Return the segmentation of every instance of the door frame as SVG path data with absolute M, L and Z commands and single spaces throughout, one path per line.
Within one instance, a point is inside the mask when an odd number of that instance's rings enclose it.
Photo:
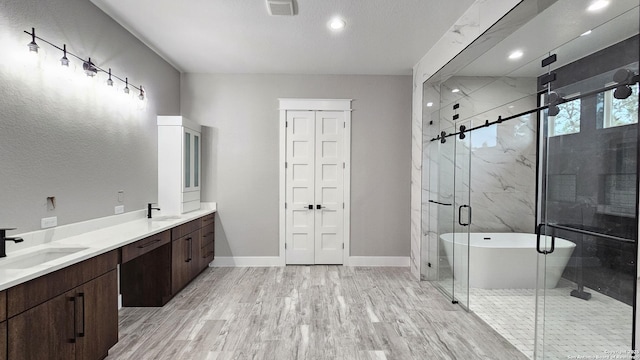
M 279 265 L 286 266 L 285 238 L 286 240 L 286 214 L 285 210 L 286 194 L 286 119 L 287 111 L 344 111 L 345 124 L 343 134 L 344 146 L 343 150 L 345 166 L 343 174 L 344 200 L 343 225 L 343 239 L 344 243 L 343 262 L 343 266 L 349 265 L 350 247 L 350 182 L 351 168 L 350 164 L 351 160 L 351 114 L 352 110 L 351 105 L 352 99 L 313 99 L 291 98 L 279 98 L 279 110 L 280 114 L 279 125 L 279 222 Z

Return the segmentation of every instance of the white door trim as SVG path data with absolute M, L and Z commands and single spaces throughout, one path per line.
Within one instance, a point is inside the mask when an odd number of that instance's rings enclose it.
M 279 141 L 280 145 L 279 184 L 279 264 L 283 266 L 286 265 L 285 253 L 286 223 L 285 201 L 286 199 L 286 174 L 285 170 L 286 154 L 286 116 L 288 110 L 321 110 L 344 111 L 345 126 L 343 135 L 344 137 L 344 159 L 345 163 L 344 180 L 344 201 L 345 205 L 343 215 L 344 244 L 343 265 L 349 265 L 350 251 L 350 172 L 351 148 L 350 144 L 351 132 L 351 105 L 352 99 L 303 99 L 281 98 L 279 102 L 280 119 L 279 120 Z

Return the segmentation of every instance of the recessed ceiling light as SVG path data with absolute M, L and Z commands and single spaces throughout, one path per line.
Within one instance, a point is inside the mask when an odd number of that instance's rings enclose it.
M 581 36 L 586 36 L 592 33 L 592 30 L 589 30 L 585 32 L 580 35 Z
M 598 0 L 594 2 L 586 9 L 589 11 L 594 12 L 592 11 L 597 11 L 602 9 L 609 5 L 609 0 Z
M 429 102 L 425 105 L 428 107 L 432 107 L 433 106 L 433 102 Z
M 513 51 L 508 57 L 509 59 L 514 60 L 521 58 L 523 56 L 523 52 L 519 50 L 515 50 L 517 51 Z
M 457 93 L 461 91 L 457 88 L 455 88 L 450 92 L 455 93 Z
M 346 22 L 343 20 L 339 18 L 333 18 L 328 24 L 328 25 L 331 30 L 338 31 L 344 29 L 345 25 L 346 27 Z

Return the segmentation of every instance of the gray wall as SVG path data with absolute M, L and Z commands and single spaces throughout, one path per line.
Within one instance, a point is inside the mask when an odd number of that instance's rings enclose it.
M 278 98 L 353 98 L 352 131 L 351 256 L 409 256 L 410 240 L 410 212 L 411 76 L 230 75 L 182 74 L 182 114 L 206 126 L 203 137 L 203 201 L 216 201 L 219 209 L 216 227 L 216 256 L 278 256 L 279 121 Z
M 115 205 L 124 204 L 127 211 L 142 209 L 147 201 L 155 201 L 157 196 L 157 134 L 155 120 L 156 114 L 178 114 L 180 109 L 180 73 L 87 0 L 3 0 L 0 4 L 0 100 L 0 225 L 18 227 L 20 232 L 39 229 L 41 217 L 57 216 L 60 225 L 113 214 Z M 115 74 L 128 77 L 136 85 L 143 84 L 147 90 L 148 100 L 143 110 L 135 98 L 126 99 L 121 91 L 111 93 L 105 84 L 106 78 L 103 73 L 91 81 L 82 72 L 82 65 L 76 62 L 77 70 L 64 75 L 58 62 L 61 52 L 41 42 L 41 54 L 31 60 L 26 46 L 31 37 L 22 32 L 35 27 L 38 35 L 58 45 L 66 43 L 69 50 L 84 58 L 89 57 L 99 66 L 112 69 Z M 55 210 L 47 210 L 46 196 L 56 196 L 57 202 Z M 117 194 L 120 189 L 124 191 L 124 202 L 118 202 Z

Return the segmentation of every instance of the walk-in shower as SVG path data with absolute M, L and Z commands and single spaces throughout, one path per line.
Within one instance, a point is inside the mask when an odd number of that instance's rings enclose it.
M 434 282 L 451 301 L 478 315 L 527 356 L 537 359 L 600 358 L 629 358 L 636 347 L 636 297 L 638 277 L 638 79 L 640 13 L 638 0 L 616 0 L 597 12 L 587 10 L 592 1 L 566 0 L 525 0 L 423 85 L 423 146 L 421 280 Z M 509 54 L 517 50 L 524 56 L 510 60 Z

